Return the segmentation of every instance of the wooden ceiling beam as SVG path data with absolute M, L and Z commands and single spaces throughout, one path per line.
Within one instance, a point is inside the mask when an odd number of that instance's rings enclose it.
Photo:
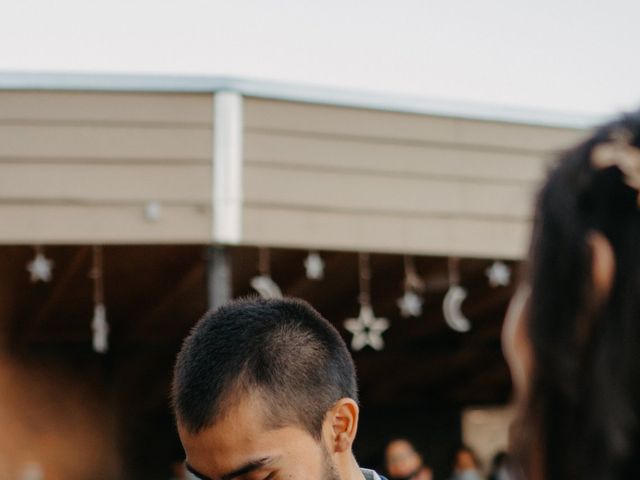
M 70 284 L 76 276 L 83 265 L 87 267 L 88 273 L 88 261 L 90 248 L 87 246 L 82 246 L 77 248 L 70 261 L 57 277 L 53 285 L 53 289 L 43 305 L 37 311 L 33 317 L 26 321 L 24 329 L 29 332 L 33 332 L 41 329 L 51 314 L 60 303 L 69 289 Z
M 165 291 L 163 295 L 155 298 L 159 299 L 145 312 L 137 315 L 133 315 L 127 329 L 121 329 L 121 334 L 117 340 L 124 343 L 134 341 L 136 339 L 145 337 L 145 333 L 150 329 L 155 329 L 157 323 L 161 322 L 163 315 L 172 307 L 188 296 L 189 292 L 201 284 L 205 293 L 206 289 L 205 263 L 200 258 L 180 279 L 176 284 L 172 284 L 169 290 Z M 195 323 L 197 317 L 191 320 Z M 168 321 L 165 317 L 164 322 Z

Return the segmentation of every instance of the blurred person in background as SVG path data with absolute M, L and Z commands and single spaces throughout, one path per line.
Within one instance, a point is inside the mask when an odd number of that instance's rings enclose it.
M 500 451 L 494 455 L 492 461 L 491 470 L 487 480 L 510 480 L 509 471 L 509 458 L 508 453 L 504 451 Z
M 119 480 L 123 477 L 117 445 L 117 432 L 104 390 L 92 388 L 91 384 L 84 384 L 67 365 L 50 360 L 46 363 L 38 361 L 28 362 L 0 351 L 0 480 L 85 480 L 90 479 Z
M 481 480 L 480 463 L 474 451 L 470 448 L 466 446 L 462 446 L 455 453 L 452 471 L 451 480 Z
M 562 154 L 538 195 L 528 266 L 525 279 L 511 303 L 503 330 L 503 347 L 512 375 L 518 407 L 518 416 L 512 427 L 512 448 L 519 465 L 518 477 L 530 480 L 624 480 L 640 478 L 640 150 L 640 111 L 624 116 L 600 128 L 583 142 Z
M 424 464 L 423 458 L 409 441 L 405 439 L 394 439 L 388 443 L 385 449 L 385 467 L 390 479 L 391 480 L 431 480 L 433 475 L 431 469 Z

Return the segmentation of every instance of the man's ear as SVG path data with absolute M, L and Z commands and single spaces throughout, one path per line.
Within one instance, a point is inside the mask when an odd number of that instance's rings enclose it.
M 359 417 L 359 408 L 356 402 L 350 398 L 342 398 L 330 409 L 325 419 L 325 431 L 328 437 L 328 445 L 334 451 L 331 453 L 341 453 L 351 451 L 352 445 L 355 439 L 357 432 Z
M 601 305 L 608 297 L 612 289 L 615 273 L 615 262 L 616 264 L 615 254 L 612 245 L 602 233 L 595 231 L 591 231 L 587 240 L 591 250 L 592 262 L 592 280 L 594 288 L 595 299 L 597 305 Z

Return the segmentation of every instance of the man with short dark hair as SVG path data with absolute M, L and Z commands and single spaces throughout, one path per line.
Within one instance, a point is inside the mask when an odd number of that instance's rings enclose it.
M 382 478 L 372 471 L 359 469 L 352 452 L 352 445 L 357 431 L 359 412 L 354 364 L 344 342 L 334 327 L 305 302 L 289 299 L 273 300 L 252 299 L 233 302 L 205 316 L 185 341 L 175 365 L 172 395 L 179 434 L 187 455 L 187 469 L 198 478 L 208 480 L 378 480 Z

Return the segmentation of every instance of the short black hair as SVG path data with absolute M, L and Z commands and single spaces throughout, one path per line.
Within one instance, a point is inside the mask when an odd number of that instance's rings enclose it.
M 250 298 L 235 301 L 207 314 L 198 322 L 184 342 L 175 364 L 172 391 L 172 400 L 177 420 L 189 432 L 195 434 L 211 426 L 230 404 L 241 395 L 250 392 L 260 394 L 266 404 L 270 422 L 278 426 L 291 425 L 301 426 L 317 439 L 320 438 L 323 421 L 328 410 L 341 398 L 350 398 L 358 402 L 356 375 L 353 361 L 341 336 L 334 327 L 306 302 L 296 299 L 271 299 Z

